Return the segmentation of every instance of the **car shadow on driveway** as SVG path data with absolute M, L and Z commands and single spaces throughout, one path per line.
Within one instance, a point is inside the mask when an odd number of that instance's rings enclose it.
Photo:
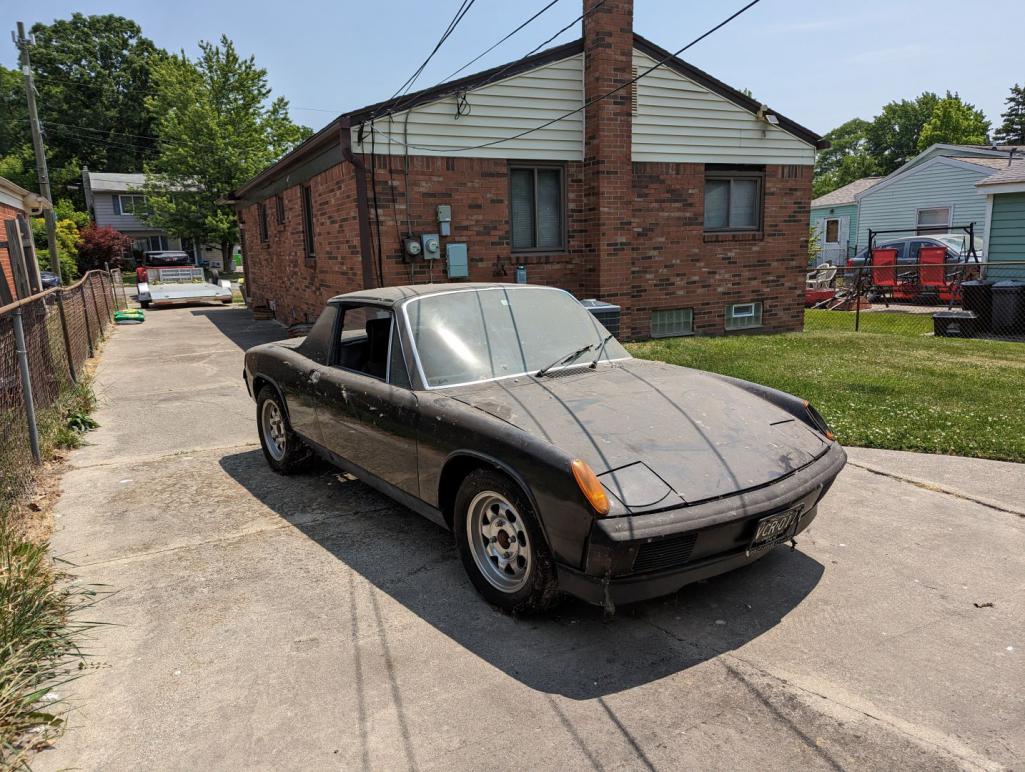
M 799 550 L 778 549 L 744 569 L 689 586 L 671 596 L 621 607 L 611 620 L 604 620 L 602 609 L 568 598 L 547 615 L 517 618 L 500 612 L 481 599 L 465 576 L 450 533 L 358 482 L 324 466 L 311 473 L 286 478 L 269 470 L 259 449 L 224 456 L 220 463 L 226 473 L 281 518 L 410 611 L 477 656 L 533 689 L 574 699 L 602 697 L 667 677 L 741 646 L 773 628 L 815 588 L 823 573 L 823 566 Z

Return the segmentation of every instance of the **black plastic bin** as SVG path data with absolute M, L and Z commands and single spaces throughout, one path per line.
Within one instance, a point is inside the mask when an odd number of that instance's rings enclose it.
M 612 335 L 618 337 L 620 332 L 620 326 L 621 310 L 620 306 L 608 303 L 595 299 L 586 299 L 581 302 Z
M 962 310 L 949 310 L 935 313 L 933 317 L 934 325 L 934 335 L 938 337 L 951 337 L 970 338 L 975 336 L 978 320 L 974 312 Z
M 1003 334 L 1013 334 L 1025 336 L 1025 281 L 1015 280 L 999 281 L 993 285 L 992 326 L 993 332 Z
M 976 329 L 978 333 L 985 334 L 992 331 L 992 309 L 993 297 L 992 290 L 995 280 L 972 280 L 961 283 L 962 303 L 965 310 L 973 312 L 976 317 Z

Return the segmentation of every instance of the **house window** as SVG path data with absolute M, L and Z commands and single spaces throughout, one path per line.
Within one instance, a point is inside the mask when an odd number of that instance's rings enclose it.
M 141 215 L 148 214 L 150 210 L 145 196 L 141 194 L 119 194 L 114 196 L 115 214 L 124 215 Z
M 267 243 L 269 239 L 268 234 L 267 212 L 265 203 L 258 203 L 258 224 L 259 238 L 262 243 Z
M 829 244 L 839 244 L 839 228 L 840 224 L 839 219 L 827 219 L 825 225 L 825 232 L 824 243 Z
M 762 302 L 753 302 L 727 305 L 726 315 L 725 330 L 735 330 L 762 327 Z
M 311 261 L 315 260 L 316 253 L 315 246 L 315 238 L 313 216 L 313 211 L 312 194 L 310 186 L 304 185 L 301 189 L 302 212 L 305 256 L 307 261 Z
M 704 210 L 704 227 L 706 231 L 757 231 L 761 224 L 763 170 L 747 167 L 732 167 L 706 164 Z
M 933 208 L 923 208 L 917 210 L 917 220 L 916 224 L 918 233 L 939 232 L 947 232 L 951 226 L 952 220 L 952 207 L 935 207 Z
M 563 168 L 559 166 L 534 166 L 530 167 L 510 167 L 510 221 L 512 251 L 544 251 L 561 250 L 565 248 L 565 185 Z
M 278 225 L 283 225 L 285 222 L 285 210 L 283 196 L 279 194 L 275 196 L 275 220 Z
M 684 336 L 693 334 L 693 309 L 660 309 L 652 311 L 651 318 L 651 338 L 662 338 Z

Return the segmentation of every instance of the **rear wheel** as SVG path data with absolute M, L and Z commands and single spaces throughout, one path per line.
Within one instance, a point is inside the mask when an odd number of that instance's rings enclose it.
M 472 472 L 463 482 L 456 496 L 453 529 L 463 565 L 476 589 L 490 602 L 508 611 L 519 613 L 542 611 L 552 606 L 558 598 L 554 564 L 529 501 L 518 486 L 509 477 L 494 471 L 481 469 Z
M 271 386 L 267 385 L 260 390 L 257 400 L 257 419 L 259 435 L 265 458 L 273 470 L 281 474 L 289 474 L 300 471 L 308 467 L 312 459 L 312 452 L 292 430 L 283 405 L 277 391 Z
M 140 306 L 144 309 L 146 309 L 150 307 L 151 301 L 147 300 L 143 301 L 140 301 Z

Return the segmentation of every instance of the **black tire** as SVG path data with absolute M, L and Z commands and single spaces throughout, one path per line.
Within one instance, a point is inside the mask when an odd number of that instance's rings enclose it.
M 534 613 L 550 609 L 559 599 L 554 562 L 530 502 L 518 485 L 505 475 L 489 469 L 479 469 L 470 473 L 461 484 L 454 502 L 453 530 L 457 547 L 465 570 L 476 589 L 489 602 L 509 612 L 520 614 Z M 475 523 L 492 512 L 498 517 L 490 522 L 502 524 L 498 536 L 505 532 L 505 544 L 489 539 L 496 550 L 511 545 L 517 561 L 526 556 L 522 567 L 508 560 L 504 572 L 500 567 L 501 557 L 486 557 L 488 539 Z M 509 587 L 497 586 L 504 581 L 501 575 L 509 571 Z M 474 534 L 481 541 L 473 547 L 470 541 Z M 478 565 L 478 561 L 489 560 L 491 567 Z M 519 535 L 510 539 L 510 531 Z M 485 506 L 490 502 L 495 505 L 491 508 Z M 501 501 L 510 505 L 506 509 Z M 473 511 L 482 509 L 476 516 Z
M 145 300 L 147 301 L 140 301 L 140 305 L 142 309 L 147 309 L 150 307 L 151 301 Z
M 288 475 L 303 471 L 312 465 L 313 453 L 292 429 L 288 420 L 287 413 L 276 389 L 267 384 L 260 391 L 257 397 L 257 426 L 264 455 L 270 467 L 279 474 Z M 269 435 L 273 430 L 269 427 L 275 418 L 279 422 L 280 435 L 277 439 Z

